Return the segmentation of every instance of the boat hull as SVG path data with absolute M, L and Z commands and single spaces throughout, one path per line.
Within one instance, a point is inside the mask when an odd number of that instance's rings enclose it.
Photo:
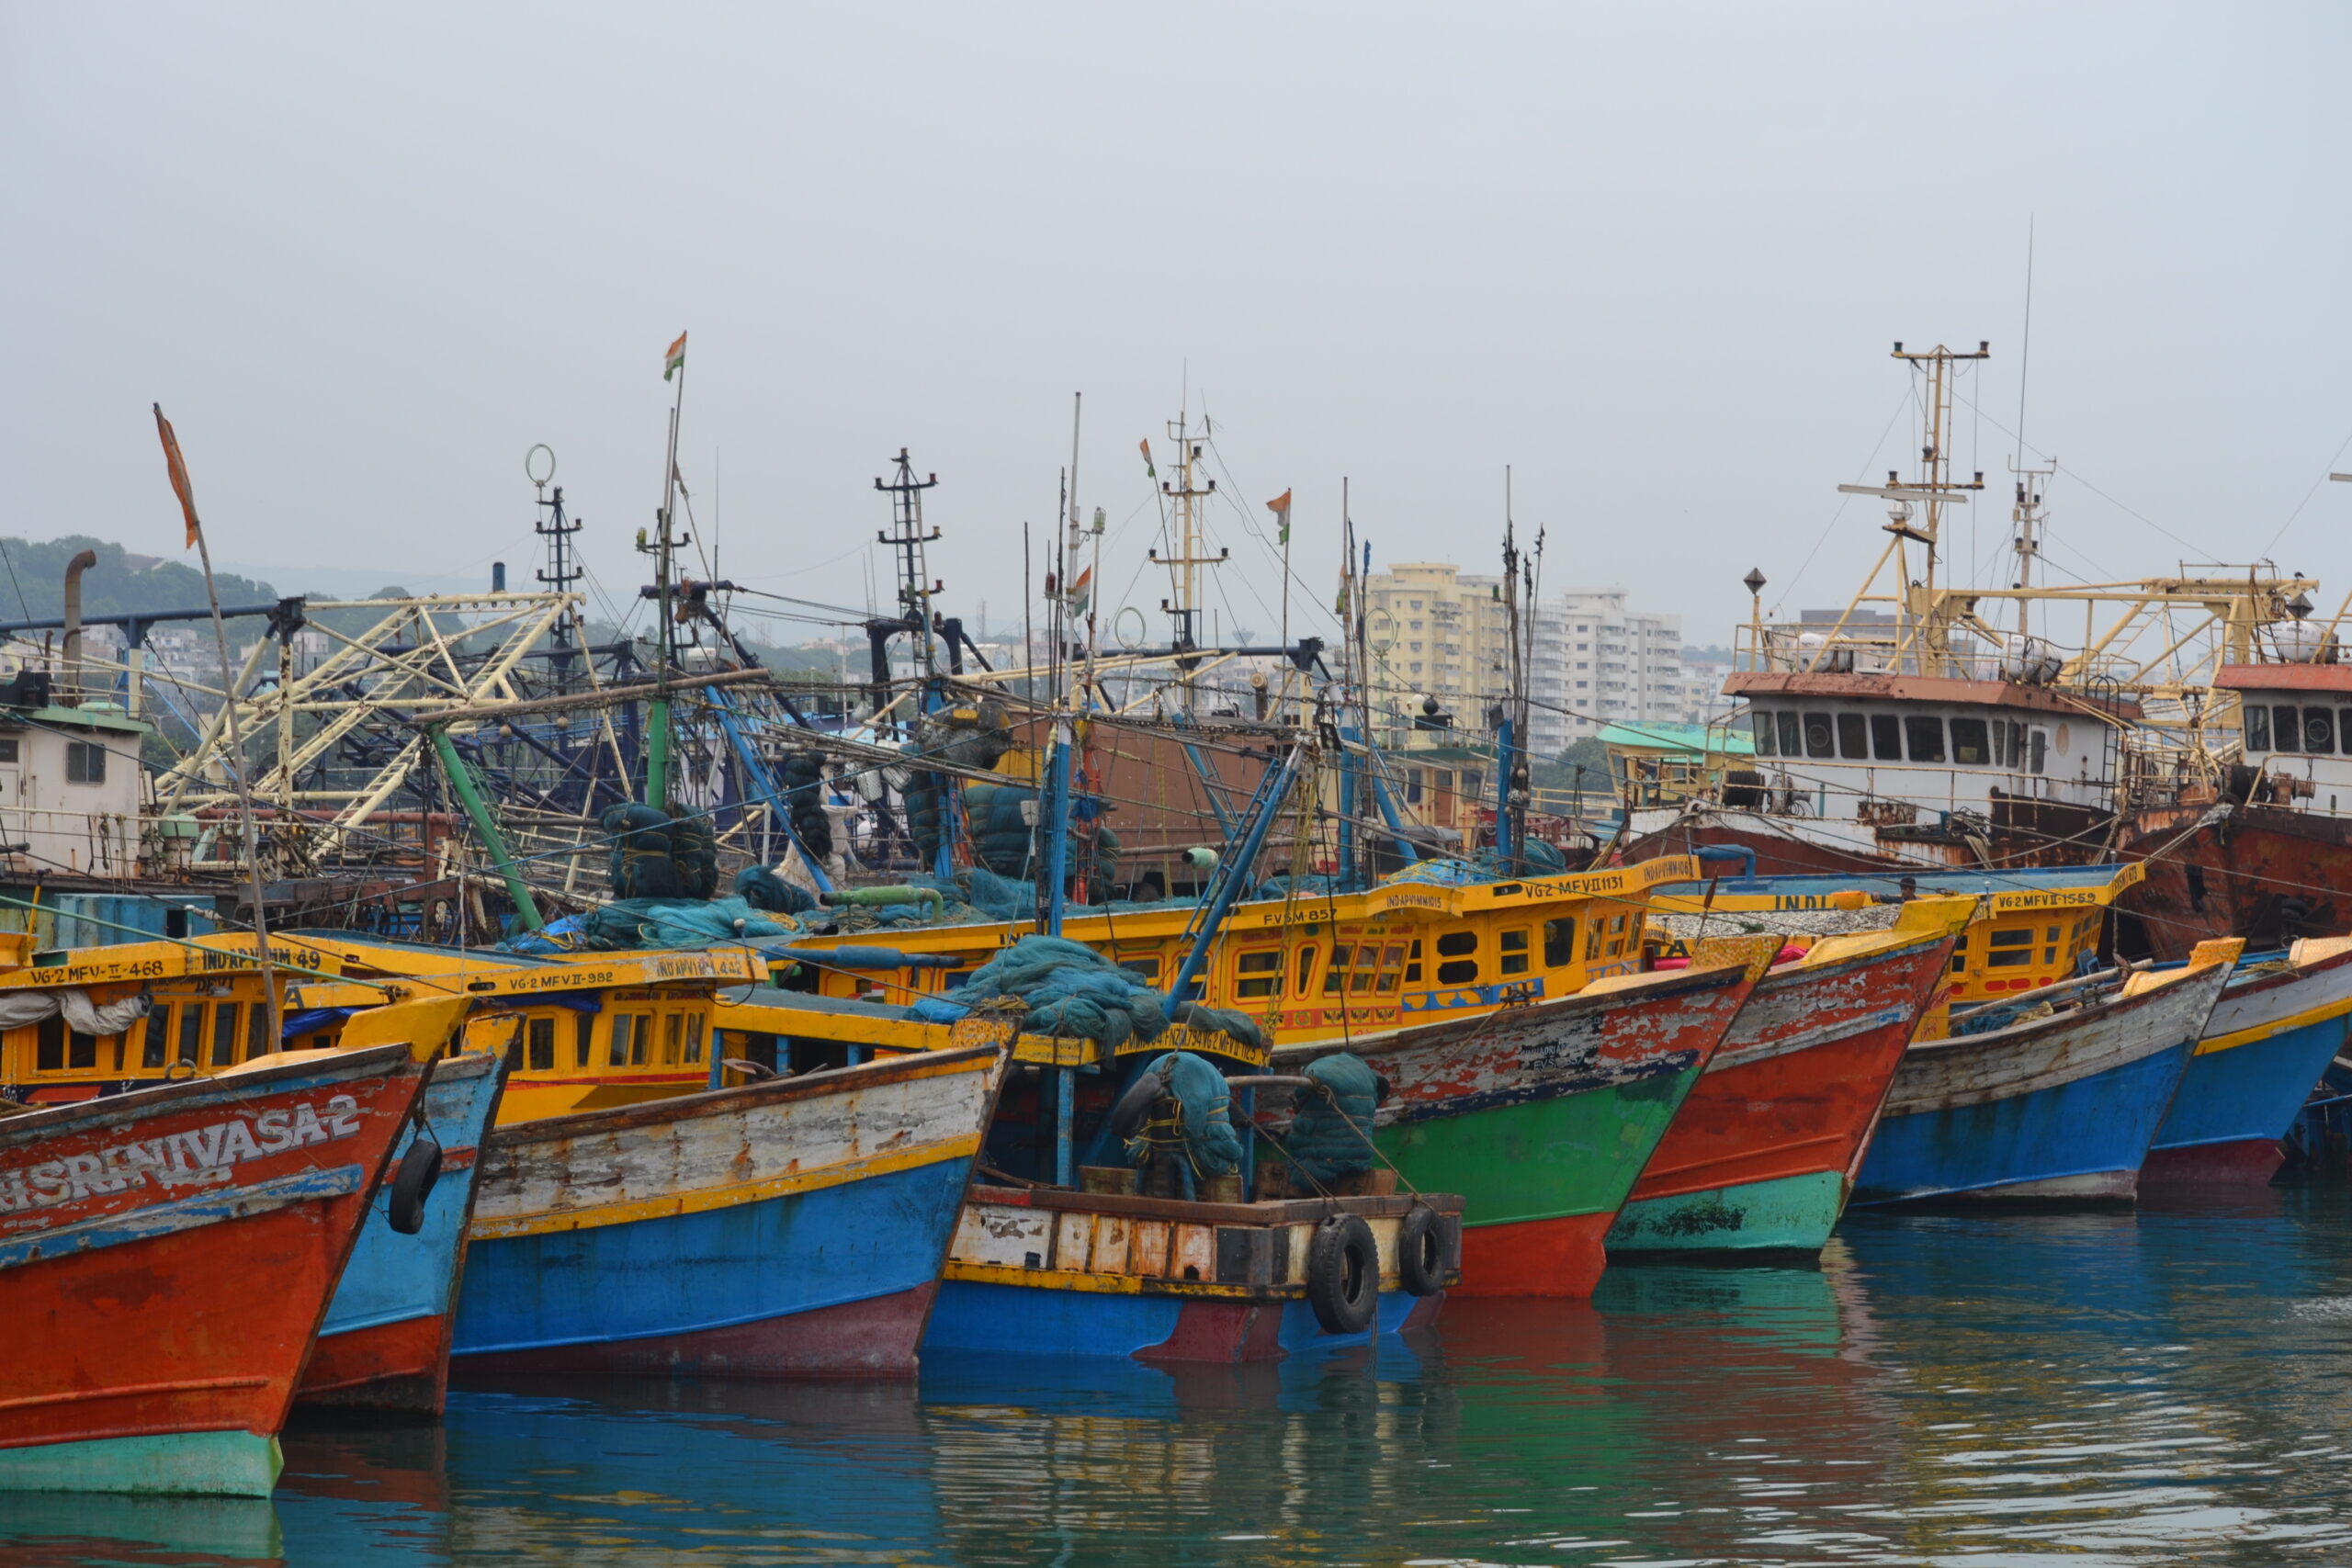
M 2225 990 L 2188 1064 L 2179 1090 L 2155 1138 L 2142 1177 L 2152 1184 L 2266 1182 L 2284 1160 L 2280 1141 L 2352 1029 L 2352 943 L 2330 943 L 2345 948 L 2305 966 L 2233 985 Z
M 278 1470 L 277 1438 L 329 1300 L 423 1078 L 406 1046 L 389 1046 L 89 1101 L 0 1123 L 0 1337 L 40 1352 L 0 1359 L 0 1488 L 267 1495 Z
M 1983 1034 L 1917 1043 L 1906 1052 L 1850 1199 L 1854 1207 L 1936 1200 L 2057 1201 L 2129 1201 L 2136 1194 L 2138 1173 L 2229 972 L 2228 964 L 2212 964 L 2133 995 L 2107 1000 L 2074 1012 Z
M 1001 1054 L 987 1048 L 896 1057 L 849 1069 L 500 1129 L 488 1140 L 451 1349 L 459 1369 L 543 1373 L 754 1376 L 910 1375 L 938 1275 L 1001 1077 Z
M 1232 1363 L 1277 1359 L 1311 1348 L 1344 1348 L 1432 1321 L 1444 1297 L 1416 1297 L 1396 1289 L 1381 1292 L 1374 1325 L 1357 1335 L 1324 1333 L 1307 1303 L 1297 1300 L 1261 1303 L 1216 1301 L 1136 1294 L 1092 1292 L 952 1279 L 943 1282 L 924 1351 L 1133 1359 L 1157 1363 Z
M 297 1397 L 304 1402 L 437 1416 L 445 1404 L 453 1306 L 464 1264 L 467 1229 L 471 1218 L 480 1145 L 495 1115 L 503 1082 L 503 1067 L 494 1056 L 479 1054 L 441 1061 L 424 1092 L 424 1115 L 445 1152 L 438 1179 L 425 1204 L 422 1228 L 411 1236 L 393 1232 L 384 1205 L 373 1205 L 329 1306 Z M 417 1134 L 412 1125 L 394 1153 L 396 1161 Z
M 1607 983 L 1557 1000 L 1506 1009 L 1476 1018 L 1359 1038 L 1353 1048 L 1391 1080 L 1392 1097 L 1380 1110 L 1375 1145 L 1414 1190 L 1461 1194 L 1464 1203 L 1462 1295 L 1589 1296 L 1606 1266 L 1605 1236 L 1623 1201 L 1685 1097 L 1733 1024 L 1753 985 L 1747 970 L 1733 967 L 1646 976 Z
M 2251 950 L 2282 947 L 2299 938 L 2352 931 L 2352 905 L 2335 891 L 2352 886 L 2352 822 L 2334 815 L 2236 803 L 2216 820 L 2208 807 L 2177 807 L 2146 810 L 2133 817 L 2117 848 L 2118 858 L 2145 861 L 2148 875 L 2121 900 L 2122 908 L 2140 919 L 2152 956 L 2165 961 L 2186 959 L 2199 941 L 2243 935 Z
M 1416 1208 L 1436 1212 L 1440 1280 L 1456 1277 L 1460 1201 L 1450 1194 L 1371 1195 L 1224 1202 L 1121 1194 L 978 1186 L 967 1199 L 950 1247 L 939 1299 L 923 1340 L 924 1350 L 1217 1362 L 1272 1359 L 1304 1348 L 1342 1346 L 1435 1318 L 1445 1291 L 1417 1298 L 1405 1290 L 1397 1255 L 1403 1225 Z M 1318 1226 L 1342 1213 L 1362 1221 L 1376 1252 L 1377 1312 L 1363 1332 L 1334 1334 L 1323 1330 L 1307 1298 L 1308 1260 Z
M 1621 1256 L 1737 1252 L 1819 1252 L 1842 1210 L 1847 1182 L 1857 1168 L 1907 1043 L 1945 971 L 1953 939 L 1941 935 L 1880 953 L 1769 975 L 1757 987 L 1728 1035 L 1681 1106 L 1607 1236 L 1609 1251 Z

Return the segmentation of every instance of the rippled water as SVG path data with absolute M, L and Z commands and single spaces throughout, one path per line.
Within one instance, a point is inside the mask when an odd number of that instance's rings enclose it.
M 1430 1337 L 1270 1367 L 1190 1371 L 930 1360 L 919 1387 L 629 1383 L 466 1388 L 439 1430 L 306 1427 L 288 1436 L 286 1483 L 269 1505 L 17 1498 L 0 1501 L 0 1562 L 591 1563 L 1159 1562 L 2045 1565 L 2352 1561 L 2346 1380 L 2352 1370 L 2352 1194 L 2328 1187 L 2096 1215 L 1854 1217 L 1816 1269 L 1618 1269 L 1591 1304 L 1455 1303 Z

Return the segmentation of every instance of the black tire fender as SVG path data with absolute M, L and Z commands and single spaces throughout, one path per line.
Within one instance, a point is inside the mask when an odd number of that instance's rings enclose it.
M 1400 1283 L 1408 1292 L 1419 1298 L 1437 1294 L 1444 1289 L 1444 1232 L 1437 1212 L 1425 1206 L 1415 1206 L 1400 1223 L 1396 1244 L 1397 1270 Z
M 1123 1092 L 1111 1111 L 1110 1125 L 1113 1134 L 1123 1140 L 1132 1136 L 1141 1125 L 1153 1106 L 1165 1091 L 1165 1080 L 1158 1070 L 1147 1070 Z
M 1309 1243 L 1306 1273 L 1306 1296 L 1324 1332 L 1336 1335 L 1353 1335 L 1368 1329 L 1376 1314 L 1380 1282 L 1377 1247 L 1370 1227 L 1361 1216 L 1342 1213 L 1320 1224 Z
M 390 1187 L 387 1215 L 390 1227 L 397 1234 L 413 1235 L 422 1229 L 426 1202 L 438 1179 L 442 1162 L 442 1151 L 437 1142 L 420 1137 L 413 1139 L 401 1156 Z

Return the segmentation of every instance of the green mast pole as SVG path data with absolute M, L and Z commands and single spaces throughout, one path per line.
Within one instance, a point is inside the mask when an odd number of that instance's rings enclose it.
M 455 748 L 444 726 L 433 726 L 428 732 L 437 757 L 468 818 L 488 850 L 524 924 L 532 931 L 543 930 L 544 921 L 530 891 L 514 862 L 508 847 L 478 789 L 471 772 Z
M 684 380 L 686 334 L 682 333 L 665 358 L 665 382 L 675 377 L 676 388 L 669 425 L 663 498 L 656 515 L 658 536 L 655 543 L 657 637 L 656 682 L 650 705 L 645 804 L 666 811 L 672 750 L 670 684 L 674 666 L 673 588 L 673 507 L 678 483 L 677 451 Z

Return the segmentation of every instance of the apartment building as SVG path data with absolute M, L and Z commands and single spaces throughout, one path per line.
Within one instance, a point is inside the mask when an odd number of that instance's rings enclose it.
M 1376 670 L 1374 684 L 1375 720 L 1385 744 L 1405 744 L 1424 698 L 1433 698 L 1462 730 L 1483 731 L 1487 706 L 1500 698 L 1509 684 L 1509 653 L 1506 618 L 1498 575 L 1462 573 L 1456 565 L 1439 563 L 1401 563 L 1364 579 L 1366 634 Z
M 1636 722 L 1705 722 L 1690 716 L 1690 686 L 1682 665 L 1680 616 L 1632 611 L 1624 589 L 1569 589 L 1548 598 L 1536 615 L 1531 684 L 1530 747 L 1539 755 L 1554 755 L 1609 724 Z

